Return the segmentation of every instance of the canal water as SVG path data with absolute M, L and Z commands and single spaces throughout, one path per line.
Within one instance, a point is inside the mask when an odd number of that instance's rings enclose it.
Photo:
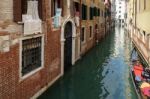
M 73 66 L 68 70 L 67 70 L 62 78 L 61 78 L 52 86 L 44 93 L 38 98 L 40 99 L 137 99 L 131 80 L 129 72 L 130 68 L 130 54 L 132 49 L 131 45 L 131 41 L 129 39 L 127 34 L 124 30 L 123 28 L 117 27 L 109 33 L 105 39 L 104 39 L 91 50 L 84 56 Z

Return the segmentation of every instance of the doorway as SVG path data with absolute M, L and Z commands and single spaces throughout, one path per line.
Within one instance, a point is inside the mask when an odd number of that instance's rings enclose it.
M 67 70 L 71 65 L 72 67 L 72 23 L 71 22 L 67 22 L 64 29 L 64 36 L 65 40 L 64 47 L 64 69 Z

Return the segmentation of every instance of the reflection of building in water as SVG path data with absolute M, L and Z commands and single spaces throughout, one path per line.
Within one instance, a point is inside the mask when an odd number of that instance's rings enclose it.
M 132 43 L 127 32 L 125 30 L 124 37 L 125 40 L 124 41 L 125 50 L 124 48 L 125 52 L 124 50 L 125 53 L 125 56 L 128 62 L 128 60 L 129 60 L 132 49 Z
M 114 42 L 115 46 L 114 44 L 115 48 L 115 54 L 118 55 L 120 51 L 119 47 L 120 48 L 122 48 L 124 45 L 124 29 L 122 28 L 116 27 L 118 28 L 115 28 L 116 33 L 115 36 L 116 40 L 115 38 L 115 44 Z

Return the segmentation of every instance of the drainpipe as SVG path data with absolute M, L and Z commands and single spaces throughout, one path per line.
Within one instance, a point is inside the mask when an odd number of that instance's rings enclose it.
M 80 30 L 78 31 L 80 31 L 79 38 L 80 45 L 79 48 L 80 46 L 79 50 L 80 48 L 79 55 L 81 58 L 81 32 L 82 26 L 81 28 L 82 21 L 81 23 L 82 19 L 82 0 L 80 0 L 80 10 L 79 11 L 80 15 L 79 13 L 80 20 L 79 18 L 80 21 L 79 26 Z
M 82 3 L 81 0 L 80 1 L 80 5 L 79 9 L 81 9 L 79 11 L 80 15 L 79 13 L 80 21 L 79 25 L 80 29 L 80 33 L 81 31 L 81 24 L 82 12 L 81 13 L 82 9 L 81 11 L 82 7 L 81 8 Z
M 137 27 L 137 0 L 135 0 L 135 27 Z

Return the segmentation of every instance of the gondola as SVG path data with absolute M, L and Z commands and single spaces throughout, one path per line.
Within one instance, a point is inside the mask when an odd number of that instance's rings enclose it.
M 147 66 L 145 66 L 144 62 L 143 64 L 143 59 L 139 54 L 139 53 L 135 47 L 132 51 L 131 56 L 131 63 L 130 74 L 134 88 L 137 95 L 138 99 L 150 99 L 150 81 L 147 81 L 147 78 L 143 78 L 145 77 L 145 73 L 144 75 Z M 140 61 L 140 65 L 139 63 Z M 145 91 L 146 89 L 146 93 Z M 148 93 L 147 91 L 148 89 Z

